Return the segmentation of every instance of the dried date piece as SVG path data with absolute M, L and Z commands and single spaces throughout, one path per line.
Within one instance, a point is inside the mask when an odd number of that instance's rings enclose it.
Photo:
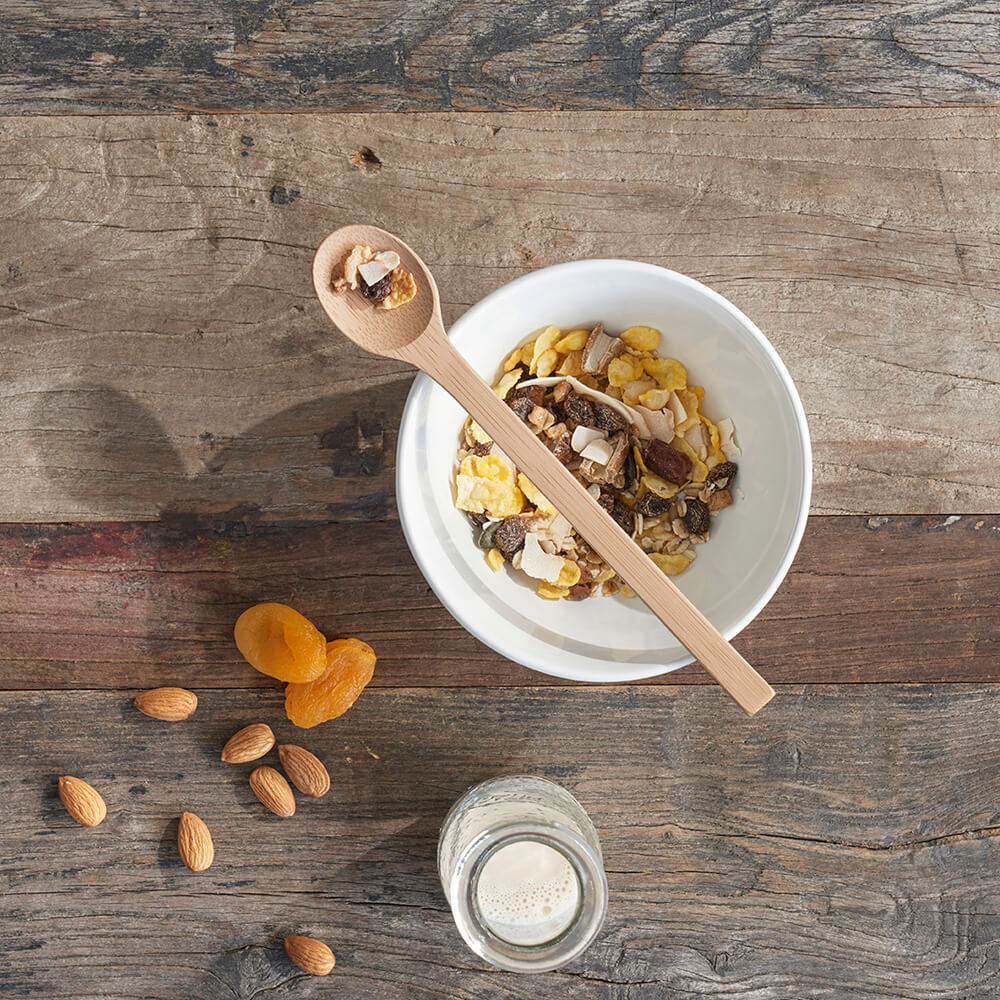
M 508 561 L 512 559 L 515 554 L 523 548 L 526 534 L 526 527 L 523 519 L 515 516 L 507 518 L 500 522 L 493 534 L 493 546 L 499 550 Z
M 556 385 L 552 391 L 552 397 L 554 402 L 561 403 L 572 390 L 572 386 L 569 382 L 564 380 Z
M 738 466 L 732 462 L 727 461 L 718 464 L 710 469 L 706 477 L 706 484 L 717 490 L 725 490 L 730 486 L 738 470 Z
M 581 600 L 591 597 L 592 584 L 581 582 L 570 588 L 567 599 L 572 600 Z
M 565 430 L 558 438 L 554 440 L 551 446 L 551 450 L 555 456 L 562 464 L 567 465 L 577 456 L 571 445 L 572 434 L 569 430 Z
M 671 447 L 661 440 L 653 439 L 648 444 L 643 457 L 648 469 L 665 480 L 679 485 L 685 483 L 692 466 L 691 460 L 687 456 Z
M 710 524 L 710 510 L 706 503 L 696 498 L 687 498 L 686 503 L 686 509 L 683 520 L 686 527 L 690 533 L 700 535 L 709 530 Z
M 714 513 L 732 504 L 732 495 L 728 489 L 713 491 L 709 496 L 708 504 L 710 510 Z
M 587 398 L 576 392 L 569 392 L 561 403 L 560 414 L 563 421 L 573 421 L 576 425 L 594 426 L 595 417 L 593 405 Z
M 545 387 L 540 385 L 531 385 L 533 386 L 519 387 L 515 387 L 515 396 L 522 396 L 527 398 L 531 401 L 533 405 L 541 407 L 544 403 Z

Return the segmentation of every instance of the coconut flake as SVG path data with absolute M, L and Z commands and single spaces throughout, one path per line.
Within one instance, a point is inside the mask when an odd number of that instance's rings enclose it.
M 720 437 L 720 446 L 727 455 L 741 456 L 741 450 L 736 440 L 735 433 L 735 427 L 731 418 L 726 417 L 717 423 Z
M 375 260 L 379 262 L 386 268 L 387 272 L 390 272 L 400 265 L 400 257 L 395 251 L 387 250 L 381 252 L 376 255 Z
M 542 548 L 537 535 L 532 532 L 525 534 L 525 540 L 521 555 L 520 569 L 533 578 L 556 584 L 565 562 L 562 557 L 548 553 Z
M 661 440 L 669 444 L 674 438 L 674 418 L 672 410 L 653 410 L 644 406 L 636 406 L 635 410 L 641 414 L 647 426 L 648 433 L 645 437 Z
M 594 462 L 599 465 L 606 465 L 614 453 L 614 447 L 607 439 L 597 439 L 588 444 L 580 453 L 582 459 Z
M 358 272 L 364 280 L 367 286 L 371 287 L 387 275 L 389 271 L 382 262 L 377 259 L 363 263 L 358 266 Z
M 578 425 L 574 431 L 571 440 L 571 446 L 575 452 L 581 453 L 588 445 L 597 440 L 607 439 L 607 432 L 603 430 L 582 425 Z
M 687 413 L 676 392 L 671 392 L 667 405 L 674 417 L 674 427 L 676 428 L 687 419 Z

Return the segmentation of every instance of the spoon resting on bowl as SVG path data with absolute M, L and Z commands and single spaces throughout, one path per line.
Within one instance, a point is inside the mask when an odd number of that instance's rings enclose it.
M 773 697 L 774 691 L 615 521 L 451 345 L 444 328 L 436 282 L 423 261 L 399 237 L 373 226 L 351 225 L 332 232 L 318 248 L 313 265 L 314 286 L 324 310 L 343 334 L 368 352 L 405 361 L 422 370 L 457 400 L 511 460 L 575 528 L 747 713 L 753 715 Z M 347 254 L 359 243 L 379 251 L 394 250 L 417 283 L 417 294 L 411 301 L 393 310 L 380 309 L 357 292 L 336 293 L 332 285 Z

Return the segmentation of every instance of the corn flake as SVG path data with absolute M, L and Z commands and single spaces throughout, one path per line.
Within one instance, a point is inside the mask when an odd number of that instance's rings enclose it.
M 494 388 L 494 392 L 503 400 L 519 380 L 523 372 L 522 368 L 515 368 L 504 375 Z
M 508 356 L 503 365 L 503 370 L 505 373 L 509 372 L 521 362 L 521 348 L 519 347 L 513 350 Z
M 539 583 L 536 591 L 537 595 L 543 598 L 551 600 L 556 600 L 567 597 L 570 593 L 569 588 L 556 586 L 547 583 L 543 581 Z
M 554 345 L 556 350 L 564 354 L 569 352 L 583 349 L 586 344 L 590 334 L 588 330 L 574 330 L 567 333 Z
M 655 388 L 642 393 L 638 398 L 639 403 L 651 410 L 661 410 L 667 405 L 670 395 L 670 391 L 660 388 Z
M 701 461 L 697 453 L 683 437 L 678 436 L 670 443 L 675 449 L 683 453 L 691 460 L 693 466 L 688 476 L 692 482 L 704 482 L 708 473 L 708 467 L 705 463 Z
M 495 455 L 481 456 L 470 455 L 463 460 L 456 478 L 456 507 L 474 513 L 485 513 L 493 517 L 508 517 L 520 513 L 525 499 L 514 481 L 514 471 L 508 463 Z
M 344 277 L 353 291 L 358 289 L 358 267 L 362 264 L 372 261 L 375 257 L 375 252 L 371 247 L 364 245 L 355 245 L 346 258 L 343 265 Z
M 683 365 L 674 358 L 645 358 L 642 363 L 646 373 L 655 378 L 660 388 L 670 392 L 684 387 L 687 382 L 687 373 Z
M 639 401 L 641 396 L 656 388 L 656 382 L 647 376 L 643 376 L 627 383 L 622 388 L 622 401 L 627 405 L 631 406 L 636 405 Z
M 496 572 L 503 566 L 505 560 L 503 555 L 497 548 L 492 548 L 485 554 L 485 560 L 490 569 Z
M 633 326 L 623 332 L 619 338 L 636 351 L 655 351 L 659 344 L 661 333 L 652 327 L 644 326 Z
M 557 350 L 551 348 L 542 352 L 535 362 L 535 372 L 538 377 L 548 377 L 555 369 L 560 362 L 560 356 Z
M 579 565 L 571 559 L 565 559 L 563 567 L 556 582 L 557 586 L 570 588 L 576 585 L 579 581 L 581 577 L 581 570 Z
M 391 290 L 389 295 L 381 304 L 380 308 L 390 310 L 405 304 L 413 299 L 417 293 L 417 286 L 413 275 L 399 265 L 391 273 Z
M 671 576 L 677 575 L 687 568 L 691 561 L 686 554 L 656 553 L 649 553 L 649 557 L 666 575 Z
M 517 473 L 517 483 L 527 500 L 535 506 L 539 512 L 546 514 L 555 514 L 559 512 L 556 509 L 528 478 L 521 473 Z
M 668 499 L 674 496 L 678 492 L 679 487 L 654 474 L 648 474 L 641 477 L 640 484 L 648 491 L 653 493 L 663 499 Z
M 583 352 L 581 348 L 580 350 L 570 351 L 562 361 L 557 370 L 557 374 L 562 375 L 575 376 L 579 376 L 583 374 L 582 361 Z
M 559 339 L 561 331 L 554 325 L 550 325 L 539 330 L 533 345 L 533 351 L 529 368 L 529 373 L 535 374 L 538 362 L 542 355 L 554 346 Z
M 607 373 L 609 384 L 616 387 L 623 387 L 628 383 L 637 379 L 643 375 L 643 360 L 625 355 L 611 360 Z

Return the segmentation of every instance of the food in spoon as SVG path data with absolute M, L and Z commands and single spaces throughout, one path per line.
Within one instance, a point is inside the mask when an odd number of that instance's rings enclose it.
M 657 356 L 662 334 L 650 326 L 633 326 L 614 337 L 599 324 L 591 329 L 562 330 L 552 324 L 541 329 L 507 357 L 495 390 L 666 575 L 678 575 L 696 558 L 696 547 L 708 540 L 713 518 L 734 501 L 730 488 L 738 469 L 728 456 L 739 454 L 731 419 L 714 422 L 702 412 L 705 389 L 689 385 L 687 371 L 679 360 Z M 501 451 L 471 417 L 464 425 L 455 478 L 456 506 L 470 515 L 489 566 L 498 571 L 505 563 L 533 580 L 540 597 L 578 599 L 621 592 L 632 597 L 630 589 Z
M 417 288 L 413 275 L 402 266 L 398 254 L 390 250 L 377 251 L 366 245 L 360 244 L 353 247 L 343 261 L 343 274 L 333 280 L 334 291 L 345 294 L 348 289 L 356 291 L 375 305 L 387 310 L 396 308 L 408 302 L 416 296 Z

